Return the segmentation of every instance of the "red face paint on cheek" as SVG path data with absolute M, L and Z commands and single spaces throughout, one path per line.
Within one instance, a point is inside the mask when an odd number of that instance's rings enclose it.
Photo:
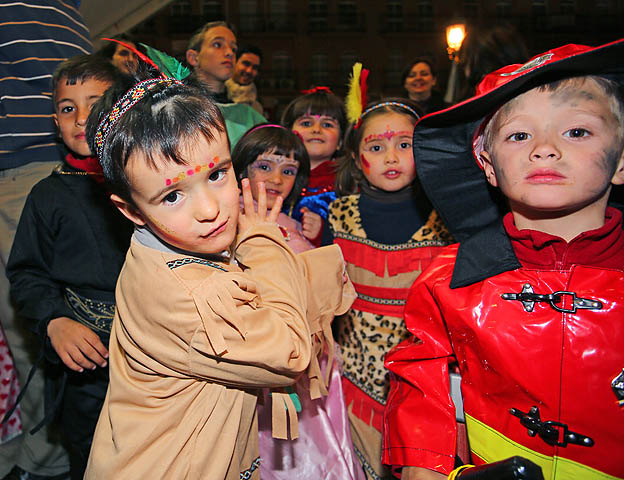
M 371 166 L 369 162 L 365 157 L 364 154 L 361 154 L 361 163 L 362 169 L 365 174 L 369 174 L 370 172 L 370 166 Z

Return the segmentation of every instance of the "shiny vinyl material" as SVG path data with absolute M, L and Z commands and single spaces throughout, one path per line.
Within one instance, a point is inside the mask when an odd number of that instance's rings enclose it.
M 386 412 L 386 461 L 404 455 L 398 453 L 400 444 L 416 452 L 425 445 L 427 449 L 403 460 L 449 472 L 454 451 L 454 411 L 448 392 L 447 365 L 454 351 L 461 371 L 465 413 L 495 433 L 496 442 L 480 442 L 468 432 L 469 439 L 484 450 L 473 453 L 473 461 L 496 461 L 500 451 L 508 452 L 508 447 L 530 450 L 542 458 L 551 474 L 544 478 L 624 478 L 624 408 L 620 404 L 611 383 L 624 369 L 624 275 L 623 271 L 577 266 L 568 271 L 537 271 L 523 268 L 503 273 L 465 287 L 452 290 L 447 286 L 456 253 L 451 249 L 451 254 L 438 257 L 435 268 L 428 271 L 426 280 L 413 286 L 405 311 L 407 327 L 417 338 L 402 343 L 386 357 L 386 366 L 405 380 L 393 384 Z M 527 413 L 534 406 L 538 407 L 541 420 L 565 424 L 569 430 L 590 437 L 595 442 L 592 447 L 570 444 L 565 446 L 548 444 L 538 435 L 530 436 L 518 418 L 509 413 L 512 407 Z M 536 302 L 532 312 L 527 312 L 521 301 L 501 299 L 502 293 L 519 293 L 527 283 L 539 295 L 561 291 L 575 292 L 578 297 L 600 301 L 604 307 L 599 310 L 584 309 L 571 313 L 555 311 L 548 303 Z M 557 459 L 571 459 L 577 474 L 558 474 Z M 563 305 L 571 306 L 571 295 L 563 295 Z M 591 467 L 585 476 L 583 466 Z

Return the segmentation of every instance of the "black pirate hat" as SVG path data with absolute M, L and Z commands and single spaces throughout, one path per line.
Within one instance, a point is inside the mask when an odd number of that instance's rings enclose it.
M 490 188 L 475 156 L 475 148 L 479 143 L 478 135 L 485 120 L 509 100 L 535 87 L 558 80 L 577 76 L 592 75 L 607 77 L 624 86 L 624 38 L 614 42 L 597 47 L 578 45 L 566 45 L 536 56 L 524 65 L 509 65 L 487 75 L 479 85 L 475 96 L 450 108 L 424 116 L 415 127 L 413 143 L 414 157 L 419 178 L 429 198 L 457 241 L 462 241 L 499 218 L 504 203 L 499 194 Z

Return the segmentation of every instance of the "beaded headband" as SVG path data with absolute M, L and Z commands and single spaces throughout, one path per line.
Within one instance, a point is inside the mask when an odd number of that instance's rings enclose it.
M 411 107 L 403 103 L 394 101 L 387 101 L 375 105 L 370 107 L 363 112 L 360 117 L 361 119 L 371 112 L 379 108 L 390 106 L 396 106 L 408 111 L 418 119 L 420 118 L 420 115 Z
M 98 125 L 95 136 L 97 158 L 101 158 L 107 138 L 111 131 L 122 116 L 150 92 L 155 87 L 161 85 L 169 86 L 174 85 L 183 85 L 181 81 L 171 78 L 155 78 L 142 81 L 136 84 L 125 93 L 115 104 L 107 116 Z

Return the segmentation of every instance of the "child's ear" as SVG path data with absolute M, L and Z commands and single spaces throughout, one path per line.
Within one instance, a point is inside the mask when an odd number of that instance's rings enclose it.
M 135 207 L 125 200 L 115 194 L 111 194 L 110 198 L 113 203 L 119 210 L 123 215 L 135 224 L 140 226 L 145 225 L 146 222 L 142 214 Z
M 490 155 L 487 151 L 482 151 L 480 154 L 480 158 L 483 163 L 483 169 L 488 183 L 494 187 L 498 187 L 498 183 L 495 170 L 493 166 L 492 159 Z
M 624 184 L 624 149 L 620 156 L 617 166 L 616 170 L 611 180 L 611 183 L 615 185 L 620 185 Z
M 186 60 L 188 64 L 194 67 L 196 67 L 198 63 L 198 53 L 196 50 L 190 49 L 186 51 Z

